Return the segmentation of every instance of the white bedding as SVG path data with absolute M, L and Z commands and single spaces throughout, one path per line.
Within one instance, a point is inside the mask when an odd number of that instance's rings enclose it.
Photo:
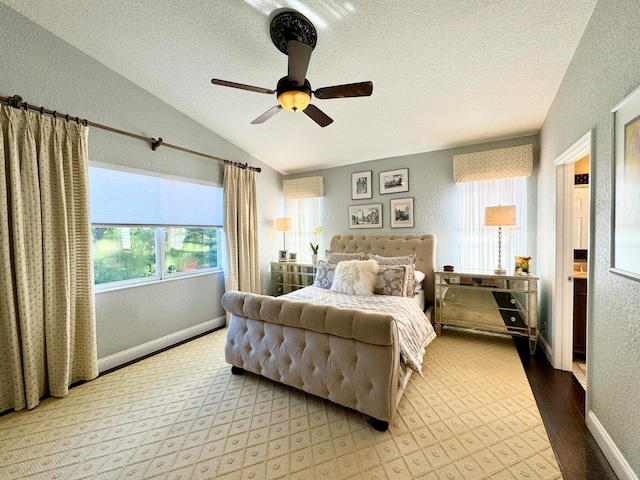
M 397 324 L 401 357 L 401 361 L 413 370 L 422 375 L 421 367 L 426 347 L 436 336 L 434 329 L 422 310 L 415 301 L 414 298 L 382 295 L 363 296 L 359 295 L 347 295 L 317 287 L 309 286 L 284 295 L 285 298 L 302 301 L 351 309 L 358 309 L 389 314 L 393 316 Z

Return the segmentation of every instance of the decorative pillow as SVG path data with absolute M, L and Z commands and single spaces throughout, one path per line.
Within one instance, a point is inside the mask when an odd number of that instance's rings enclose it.
M 416 291 L 418 288 L 422 288 L 422 284 L 425 278 L 426 278 L 426 274 L 425 273 L 418 270 L 415 270 L 414 274 L 415 276 L 415 285 Z
M 327 262 L 336 264 L 342 261 L 355 260 L 366 260 L 366 254 L 361 252 L 359 253 L 352 253 L 332 252 L 328 250 L 324 253 L 326 254 Z
M 375 260 L 346 260 L 340 262 L 336 265 L 334 279 L 331 290 L 340 293 L 351 295 L 373 295 L 376 283 L 379 266 Z
M 375 260 L 381 265 L 409 265 L 409 278 L 407 284 L 407 289 L 406 296 L 411 297 L 415 296 L 415 267 L 416 255 L 412 254 L 403 256 L 389 257 L 380 256 L 375 254 L 369 254 L 367 258 Z
M 317 272 L 313 286 L 325 289 L 331 289 L 334 278 L 335 270 L 337 265 L 326 262 L 322 260 L 318 260 L 317 267 Z
M 374 294 L 406 297 L 406 288 L 409 269 L 408 265 L 380 265 L 378 271 L 376 284 Z

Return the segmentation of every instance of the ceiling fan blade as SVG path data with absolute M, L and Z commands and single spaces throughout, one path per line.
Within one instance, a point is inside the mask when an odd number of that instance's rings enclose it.
M 283 107 L 280 105 L 276 105 L 252 121 L 251 124 L 261 124 L 263 123 L 272 117 L 280 111 Z
M 373 86 L 371 80 L 366 82 L 363 82 L 326 87 L 320 88 L 314 91 L 315 96 L 320 99 L 342 98 L 351 97 L 369 96 L 372 94 Z
M 237 83 L 223 80 L 216 79 L 212 79 L 211 82 L 213 84 L 235 88 L 243 90 L 253 91 L 253 92 L 269 94 L 274 94 L 275 92 L 274 90 Z
M 310 103 L 304 111 L 304 113 L 322 127 L 326 127 L 334 121 L 332 119 L 314 105 Z
M 313 48 L 307 44 L 294 40 L 289 40 L 288 45 L 288 80 L 296 86 L 300 86 L 304 84 L 311 55 Z

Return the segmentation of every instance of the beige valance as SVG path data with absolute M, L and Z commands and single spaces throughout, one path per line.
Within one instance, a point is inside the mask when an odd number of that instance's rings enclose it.
M 285 199 L 297 199 L 304 198 L 323 197 L 324 194 L 323 189 L 323 176 L 317 176 L 315 177 L 308 177 L 289 180 L 284 180 L 283 184 L 284 196 Z
M 533 144 L 519 146 L 458 155 L 454 155 L 453 170 L 454 181 L 457 183 L 523 176 L 531 176 L 533 169 Z

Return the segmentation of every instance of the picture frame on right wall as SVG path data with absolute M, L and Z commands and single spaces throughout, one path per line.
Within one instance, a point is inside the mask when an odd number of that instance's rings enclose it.
M 380 172 L 379 177 L 379 184 L 380 194 L 386 194 L 404 192 L 409 191 L 409 172 L 408 168 Z
M 640 205 L 640 87 L 638 87 L 615 107 L 612 110 L 612 154 L 613 162 L 611 200 L 612 212 L 611 243 L 611 255 L 610 272 L 635 280 L 640 281 Z
M 414 227 L 414 200 L 413 196 L 408 198 L 404 198 L 394 199 L 390 201 L 391 221 L 391 228 L 405 228 Z

